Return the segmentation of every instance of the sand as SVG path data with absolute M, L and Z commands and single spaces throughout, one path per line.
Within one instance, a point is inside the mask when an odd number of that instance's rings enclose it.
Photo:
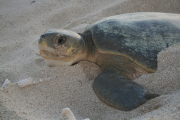
M 75 116 L 78 120 L 86 118 L 90 118 L 92 120 L 126 120 L 130 119 L 137 120 L 178 120 L 180 117 L 180 44 L 177 44 L 164 50 L 158 54 L 158 70 L 152 74 L 144 75 L 134 81 L 146 87 L 149 92 L 161 94 L 161 96 L 149 101 L 138 108 L 129 112 L 124 112 L 109 106 L 100 100 L 95 94 L 92 88 L 92 84 L 94 79 L 101 71 L 99 67 L 92 63 L 85 61 L 80 62 L 73 66 L 48 67 L 39 54 L 37 46 L 37 40 L 41 34 L 50 29 L 65 29 L 72 30 L 76 32 L 82 32 L 86 26 L 96 21 L 109 16 L 133 12 L 155 12 L 180 13 L 180 0 L 115 0 L 113 1 L 107 0 L 29 0 L 1 0 L 0 3 L 0 119 L 7 120 L 22 120 L 26 119 L 31 120 L 57 120 L 61 119 L 61 113 L 63 109 L 67 107 L 71 109 Z M 24 87 L 19 87 L 17 83 L 18 81 L 30 78 L 34 81 L 31 85 Z M 7 78 L 11 83 L 2 87 L 4 82 Z

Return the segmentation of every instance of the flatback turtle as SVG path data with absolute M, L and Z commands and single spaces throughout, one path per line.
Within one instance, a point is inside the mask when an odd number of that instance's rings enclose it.
M 136 108 L 144 103 L 148 100 L 159 96 L 158 94 L 154 94 L 148 93 L 144 87 L 132 81 L 144 74 L 151 73 L 155 72 L 157 68 L 157 54 L 162 50 L 176 43 L 180 42 L 180 15 L 178 14 L 146 12 L 142 13 L 131 13 L 108 17 L 92 24 L 87 27 L 83 33 L 76 33 L 72 31 L 57 29 L 50 30 L 45 33 L 41 35 L 38 46 L 40 51 L 41 56 L 45 59 L 46 64 L 50 66 L 59 65 L 72 65 L 80 61 L 85 60 L 90 61 L 99 65 L 103 72 L 96 77 L 93 84 L 93 88 L 96 94 L 106 103 L 112 106 L 121 110 L 128 111 Z

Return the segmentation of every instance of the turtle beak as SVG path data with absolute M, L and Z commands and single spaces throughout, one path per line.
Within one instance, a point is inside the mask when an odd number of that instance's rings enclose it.
M 55 48 L 53 44 L 52 37 L 50 36 L 47 35 L 49 34 L 42 34 L 40 37 L 38 44 L 39 51 L 40 50 L 44 50 L 50 52 L 55 52 Z

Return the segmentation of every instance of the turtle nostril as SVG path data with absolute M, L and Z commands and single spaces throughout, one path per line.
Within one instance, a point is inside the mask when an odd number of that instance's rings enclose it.
M 44 34 L 40 36 L 40 39 L 42 39 L 46 36 Z

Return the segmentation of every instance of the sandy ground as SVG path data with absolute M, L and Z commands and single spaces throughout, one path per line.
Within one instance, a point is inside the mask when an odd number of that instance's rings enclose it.
M 96 65 L 89 62 L 83 61 L 73 66 L 47 67 L 44 61 L 40 56 L 37 46 L 37 40 L 41 34 L 50 29 L 55 28 L 61 28 L 72 30 L 76 32 L 82 32 L 86 26 L 105 17 L 124 13 L 137 12 L 155 12 L 180 13 L 180 0 L 106 0 L 24 0 L 1 0 L 0 3 L 0 88 L 0 120 L 22 120 L 26 119 L 33 120 L 59 120 L 61 117 L 61 112 L 63 108 L 68 107 L 71 109 L 77 119 L 89 118 L 92 120 L 126 120 L 130 119 L 139 120 L 175 120 L 180 118 L 180 44 L 169 47 L 158 54 L 158 69 L 156 73 L 145 75 L 134 81 L 146 87 L 148 91 L 161 94 L 161 96 L 149 101 L 138 108 L 129 112 L 121 111 L 109 106 L 101 101 L 95 94 L 92 88 L 93 79 L 101 72 L 100 68 Z M 14 83 L 30 77 L 33 79 L 33 84 L 24 88 L 20 88 Z M 13 83 L 3 88 L 1 87 L 7 78 Z

